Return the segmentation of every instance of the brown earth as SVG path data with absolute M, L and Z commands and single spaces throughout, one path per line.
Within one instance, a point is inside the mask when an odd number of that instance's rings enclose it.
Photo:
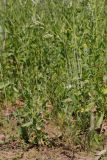
M 53 122 L 47 122 L 45 127 L 45 131 L 48 135 L 51 140 L 54 141 L 53 145 L 50 146 L 52 147 L 44 146 L 40 147 L 24 144 L 22 141 L 18 139 L 17 124 L 16 126 L 17 120 L 12 118 L 8 119 L 11 114 L 14 110 L 14 108 L 10 107 L 9 107 L 6 109 L 1 111 L 0 114 L 0 160 L 107 160 L 107 155 L 106 157 L 107 149 L 107 141 L 105 138 L 104 144 L 99 147 L 99 150 L 94 150 L 94 151 L 90 153 L 86 151 L 80 150 L 82 149 L 77 146 L 69 145 L 64 141 L 60 140 L 60 138 L 62 135 L 61 131 L 60 130 Z M 17 105 L 21 107 L 23 106 L 23 102 L 20 102 L 20 106 L 18 100 L 16 104 Z M 7 116 L 7 121 L 4 121 L 3 116 Z M 104 125 L 103 129 L 105 129 L 104 127 L 107 125 Z

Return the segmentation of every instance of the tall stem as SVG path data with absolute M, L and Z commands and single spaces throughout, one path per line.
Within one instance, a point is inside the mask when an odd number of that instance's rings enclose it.
M 2 46 L 2 50 L 6 49 L 5 48 L 6 42 L 6 32 L 4 27 L 3 26 L 2 33 L 2 39 L 3 43 Z M 7 0 L 3 0 L 3 9 L 6 10 Z

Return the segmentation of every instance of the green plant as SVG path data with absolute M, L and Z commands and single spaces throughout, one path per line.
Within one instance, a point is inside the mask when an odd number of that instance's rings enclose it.
M 34 132 L 38 140 L 43 138 L 42 129 L 38 130 L 37 127 L 41 128 L 46 117 L 41 118 L 40 112 L 47 112 L 43 102 L 50 101 L 53 107 L 53 111 L 51 117 L 60 117 L 59 124 L 67 126 L 71 131 L 75 128 L 81 132 L 89 131 L 90 129 L 95 130 L 97 122 L 101 115 L 100 113 L 104 113 L 103 118 L 107 116 L 107 111 L 106 107 L 107 103 L 107 97 L 106 93 L 107 85 L 107 45 L 106 47 L 107 39 L 107 22 L 106 18 L 107 14 L 106 9 L 107 5 L 105 0 L 99 1 L 93 0 L 72 0 L 68 1 L 64 0 L 60 2 L 56 0 L 37 1 L 27 0 L 28 1 L 17 0 L 15 3 L 14 0 L 8 0 L 8 1 L 4 11 L 0 6 L 0 24 L 1 28 L 5 29 L 6 37 L 4 49 L 0 51 L 0 80 L 1 78 L 0 87 L 1 101 L 14 101 L 20 98 L 24 100 L 26 105 L 25 109 L 21 110 L 19 115 L 22 136 L 25 140 L 29 141 L 29 134 Z M 94 126 L 91 126 L 92 108 L 96 108 L 96 113 L 95 120 L 93 120 Z M 70 123 L 72 118 L 77 122 L 74 124 Z M 65 100 L 70 99 L 70 103 Z M 2 42 L 2 38 L 0 38 L 0 42 Z

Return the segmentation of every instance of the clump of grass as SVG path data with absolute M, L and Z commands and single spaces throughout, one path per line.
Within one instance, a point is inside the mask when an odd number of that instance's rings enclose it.
M 107 111 L 106 107 L 107 103 L 107 96 L 105 92 L 103 92 L 107 87 L 107 78 L 103 79 L 107 76 L 107 57 L 106 53 L 107 49 L 106 45 L 107 41 L 107 31 L 106 27 L 107 23 L 106 16 L 107 15 L 106 11 L 107 5 L 105 0 L 99 1 L 85 0 L 67 1 L 63 0 L 60 2 L 55 0 L 49 1 L 31 1 L 33 0 L 25 1 L 17 0 L 16 2 L 9 0 L 5 8 L 0 7 L 0 27 L 4 30 L 6 35 L 5 46 L 1 51 L 0 66 L 1 76 L 0 88 L 1 102 L 9 101 L 13 102 L 17 99 L 22 98 L 26 105 L 24 111 L 26 117 L 20 116 L 20 117 L 27 126 L 29 132 L 33 132 L 36 124 L 40 123 L 40 127 L 44 119 L 42 116 L 38 118 L 39 113 L 46 113 L 46 101 L 52 102 L 53 110 L 51 117 L 57 117 L 59 125 L 63 126 L 66 128 L 70 128 L 71 133 L 78 132 L 77 136 L 82 132 L 89 132 L 89 129 L 95 130 L 98 122 L 103 113 L 105 118 L 107 115 Z M 92 110 L 96 108 L 94 119 L 92 122 L 95 125 L 90 124 L 90 116 L 92 119 Z M 70 120 L 75 119 L 75 124 Z M 35 134 L 37 134 L 37 127 L 35 130 Z M 40 132 L 38 136 L 42 137 Z M 31 118 L 32 123 L 29 123 Z

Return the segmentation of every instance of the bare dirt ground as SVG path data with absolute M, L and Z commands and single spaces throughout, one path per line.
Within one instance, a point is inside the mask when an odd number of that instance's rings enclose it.
M 46 147 L 40 147 L 39 149 L 35 147 L 25 150 L 21 150 L 23 149 L 16 147 L 15 149 L 12 145 L 12 144 L 8 146 L 4 145 L 0 146 L 0 160 L 94 160 L 94 156 L 88 153 L 83 152 L 79 153 L 81 152 L 75 152 L 71 149 L 72 150 L 62 147 L 50 147 L 52 148 Z
M 98 150 L 94 150 L 90 152 L 84 151 L 80 151 L 80 149 L 76 148 L 72 148 L 72 147 L 65 145 L 67 144 L 59 143 L 58 145 L 49 147 L 48 146 L 44 146 L 40 147 L 34 146 L 31 145 L 31 146 L 22 147 L 22 144 L 20 142 L 13 140 L 14 141 L 9 141 L 9 142 L 4 144 L 0 144 L 0 160 L 107 160 L 107 146 L 106 144 L 104 148 L 101 146 Z
M 72 146 L 67 145 L 66 141 L 63 141 L 59 140 L 55 145 L 51 145 L 51 147 L 47 146 L 44 146 L 40 147 L 24 144 L 23 143 L 20 139 L 19 141 L 18 135 L 16 121 L 14 118 L 7 119 L 7 121 L 6 122 L 3 118 L 3 112 L 0 112 L 0 160 L 107 160 L 107 140 L 105 140 L 105 144 L 100 146 L 98 150 L 94 150 L 90 152 L 84 151 L 76 146 Z M 46 128 L 45 128 L 47 133 L 52 140 L 53 137 L 53 140 L 60 135 L 60 132 L 56 126 L 52 123 L 47 123 Z M 9 110 L 5 110 L 5 115 L 9 115 Z

